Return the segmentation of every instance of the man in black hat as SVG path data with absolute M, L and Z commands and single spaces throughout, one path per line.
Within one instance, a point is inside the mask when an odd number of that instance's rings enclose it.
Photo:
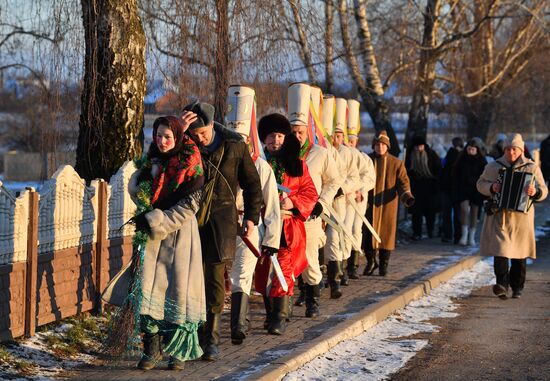
M 201 343 L 204 351 L 203 360 L 210 361 L 216 360 L 218 356 L 219 330 L 225 295 L 225 282 L 224 275 L 226 262 L 233 259 L 236 248 L 236 235 L 241 234 L 247 237 L 258 223 L 262 201 L 262 192 L 258 173 L 250 156 L 248 148 L 240 135 L 213 121 L 214 107 L 208 103 L 194 102 L 184 108 L 182 119 L 197 117 L 189 126 L 187 132 L 199 147 L 203 161 L 205 176 L 204 196 L 197 217 L 199 228 L 204 266 L 207 312 L 207 321 L 203 328 Z M 238 220 L 235 197 L 238 185 L 243 189 L 244 210 L 242 231 L 238 232 Z

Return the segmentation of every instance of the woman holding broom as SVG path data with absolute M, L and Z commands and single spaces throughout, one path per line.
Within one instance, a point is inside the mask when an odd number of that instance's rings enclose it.
M 119 350 L 123 351 L 136 332 L 141 333 L 143 344 L 143 355 L 137 367 L 144 370 L 153 369 L 162 358 L 162 352 L 170 356 L 167 368 L 174 370 L 183 369 L 184 361 L 198 358 L 202 355 L 197 332 L 199 324 L 205 321 L 205 296 L 200 239 L 195 214 L 197 210 L 204 181 L 200 153 L 197 147 L 184 132 L 197 116 L 187 113 L 182 119 L 172 116 L 161 117 L 155 120 L 153 128 L 153 141 L 146 156 L 135 161 L 137 170 L 129 181 L 128 190 L 138 208 L 133 219 L 137 230 L 133 241 L 133 258 L 124 302 L 118 303 L 112 298 L 117 291 L 106 292 L 103 297 L 108 302 L 122 306 L 119 310 L 111 327 L 114 335 L 110 339 Z M 111 289 L 119 288 L 116 284 L 110 284 Z

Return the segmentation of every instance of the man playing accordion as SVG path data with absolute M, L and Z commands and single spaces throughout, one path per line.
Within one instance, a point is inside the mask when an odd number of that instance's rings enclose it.
M 499 201 L 487 214 L 483 227 L 481 237 L 480 251 L 481 255 L 494 257 L 494 269 L 496 277 L 496 283 L 493 287 L 493 292 L 501 299 L 507 299 L 508 287 L 512 288 L 512 298 L 520 298 L 524 286 L 526 274 L 526 258 L 536 258 L 536 251 L 534 229 L 534 208 L 530 207 L 531 202 L 543 201 L 547 196 L 548 190 L 539 167 L 532 161 L 524 156 L 524 143 L 520 134 L 511 134 L 505 143 L 504 155 L 486 166 L 477 183 L 477 188 L 479 192 L 486 196 L 492 197 Z M 506 193 L 506 200 L 527 198 L 527 209 L 521 209 L 521 202 L 513 203 L 500 201 Z M 498 180 L 506 177 L 513 179 L 528 179 L 519 186 L 514 186 L 515 180 L 502 182 Z M 508 259 L 512 261 L 509 269 Z

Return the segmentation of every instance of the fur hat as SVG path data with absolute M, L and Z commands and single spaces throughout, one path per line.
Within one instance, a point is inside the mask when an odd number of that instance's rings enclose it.
M 184 107 L 183 111 L 189 111 L 194 112 L 197 116 L 197 120 L 192 123 L 189 127 L 190 130 L 207 126 L 211 124 L 214 118 L 215 109 L 214 106 L 204 102 L 199 102 L 198 100 Z
M 519 148 L 523 151 L 525 150 L 525 146 L 521 134 L 517 133 L 516 133 L 509 135 L 509 136 L 505 141 L 504 148 L 511 147 L 515 147 Z
M 426 145 L 426 139 L 422 136 L 414 136 L 411 141 L 411 147 L 413 147 L 421 145 Z
M 266 137 L 273 132 L 277 132 L 282 134 L 287 135 L 291 133 L 291 126 L 289 121 L 284 115 L 277 113 L 274 113 L 263 116 L 258 123 L 258 131 L 261 142 L 265 142 Z
M 378 142 L 382 143 L 387 145 L 388 149 L 391 148 L 390 140 L 385 130 L 381 130 L 373 139 L 372 148 L 374 148 L 374 145 Z

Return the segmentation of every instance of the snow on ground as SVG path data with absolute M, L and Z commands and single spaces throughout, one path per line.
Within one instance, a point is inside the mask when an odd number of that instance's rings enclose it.
M 33 187 L 36 191 L 40 191 L 40 190 L 44 182 L 32 181 L 25 182 L 7 181 L 3 181 L 3 174 L 0 174 L 0 184 L 6 189 L 14 196 L 15 196 L 17 192 L 22 191 L 26 189 L 26 187 Z
M 432 290 L 430 294 L 416 301 L 412 302 L 405 308 L 392 315 L 379 324 L 353 339 L 347 340 L 337 345 L 328 352 L 306 364 L 297 370 L 286 375 L 283 381 L 306 380 L 312 381 L 331 380 L 383 380 L 401 368 L 407 361 L 428 344 L 427 340 L 408 339 L 412 335 L 423 332 L 437 332 L 438 327 L 428 322 L 435 318 L 451 318 L 458 315 L 454 311 L 458 306 L 452 299 L 467 296 L 475 289 L 492 284 L 494 280 L 492 265 L 492 259 L 489 258 L 478 263 L 471 269 L 459 273 L 448 282 Z M 466 250 L 476 250 L 476 248 L 467 248 Z

